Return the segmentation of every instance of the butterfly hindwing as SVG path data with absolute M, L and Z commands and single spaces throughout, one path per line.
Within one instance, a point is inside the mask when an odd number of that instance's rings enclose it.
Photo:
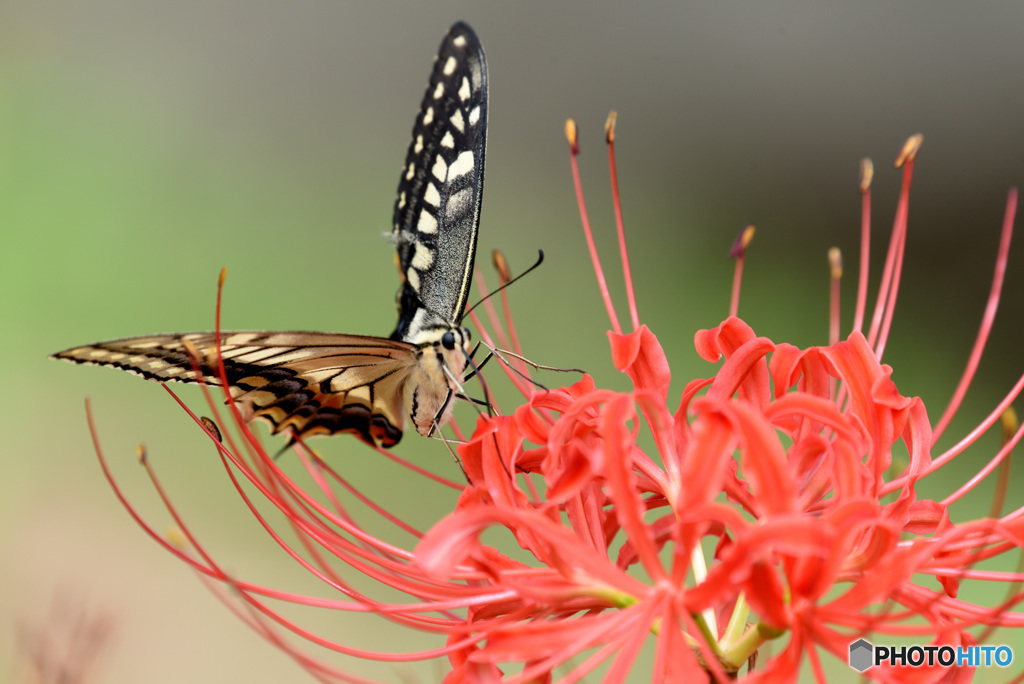
M 394 337 L 413 341 L 420 328 L 414 319 L 421 308 L 448 324 L 457 324 L 461 318 L 469 292 L 475 254 L 482 196 L 486 140 L 488 89 L 486 60 L 479 39 L 469 26 L 461 22 L 454 25 L 442 41 L 414 129 L 398 189 L 393 227 L 404 284 L 400 299 L 400 319 Z
M 353 432 L 368 442 L 391 446 L 399 441 L 405 424 L 402 403 L 402 383 L 418 361 L 419 349 L 403 342 L 365 336 L 307 332 L 231 332 L 222 334 L 221 354 L 232 395 L 248 416 L 268 420 L 276 433 L 287 428 L 294 434 L 304 436 Z M 60 352 L 52 356 L 78 363 L 112 366 L 158 381 L 220 383 L 214 333 L 190 333 L 127 338 L 97 343 Z

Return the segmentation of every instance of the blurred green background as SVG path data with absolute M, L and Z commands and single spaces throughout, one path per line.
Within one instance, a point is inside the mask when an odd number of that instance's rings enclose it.
M 388 241 L 394 188 L 435 48 L 450 23 L 470 21 L 486 45 L 491 81 L 489 150 L 479 266 L 493 280 L 486 255 L 500 247 L 520 271 L 544 248 L 547 264 L 509 292 L 525 351 L 539 363 L 587 368 L 604 386 L 627 387 L 609 365 L 604 316 L 579 228 L 562 128 L 569 115 L 580 122 L 584 183 L 615 294 L 622 303 L 601 126 L 609 109 L 619 110 L 619 173 L 641 317 L 659 337 L 673 366 L 676 394 L 688 379 L 714 372 L 692 352 L 693 331 L 717 324 L 727 313 L 732 266 L 725 254 L 743 223 L 759 229 L 748 260 L 741 313 L 759 334 L 805 346 L 827 341 L 827 248 L 843 247 L 848 273 L 857 272 L 858 162 L 865 155 L 876 160 L 874 274 L 878 274 L 900 182 L 890 164 L 908 134 L 925 133 L 913 197 L 904 284 L 886 358 L 903 393 L 924 396 L 936 418 L 957 381 L 985 301 L 1007 188 L 1024 180 L 1023 7 L 1015 4 L 933 3 L 622 3 L 602 2 L 432 3 L 265 2 L 7 0 L 0 5 L 0 284 L 5 476 L 1 479 L 0 678 L 15 678 L 26 631 L 67 629 L 77 612 L 109 615 L 116 627 L 96 682 L 300 681 L 295 664 L 260 641 L 130 520 L 103 480 L 88 438 L 81 397 L 91 395 L 105 448 L 126 491 L 158 529 L 168 521 L 134 460 L 135 445 L 144 441 L 176 502 L 226 566 L 255 581 L 314 591 L 249 520 L 204 441 L 158 386 L 103 369 L 73 368 L 44 358 L 58 349 L 117 336 L 211 328 L 217 272 L 228 267 L 224 327 L 327 330 L 386 335 L 393 329 L 396 280 Z M 1024 369 L 1020 353 L 1024 252 L 1016 245 L 990 349 L 946 447 L 983 417 Z M 315 445 L 384 504 L 426 522 L 452 506 L 449 492 L 424 487 L 348 438 Z M 409 640 L 366 620 L 311 616 L 325 634 L 385 650 L 436 647 L 434 639 Z M 925 494 L 942 497 L 993 454 L 998 440 L 991 436 L 929 483 Z M 459 477 L 442 445 L 408 435 L 401 452 L 453 478 Z M 443 670 L 429 665 L 373 666 L 360 670 L 386 680 L 435 681 Z M 982 515 L 992 488 L 987 482 L 957 511 L 961 519 Z M 852 311 L 852 275 L 846 286 L 844 334 Z

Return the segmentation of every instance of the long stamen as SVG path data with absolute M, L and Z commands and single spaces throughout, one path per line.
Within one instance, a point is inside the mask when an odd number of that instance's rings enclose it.
M 861 163 L 860 172 L 860 192 L 862 197 L 861 222 L 860 269 L 858 282 L 857 299 L 853 324 L 853 331 L 862 331 L 863 325 L 868 288 L 870 253 L 871 211 L 871 183 L 873 176 L 873 165 L 870 159 L 864 158 Z
M 622 335 L 622 329 L 612 303 L 605 276 L 596 249 L 584 199 L 578 165 L 578 157 L 580 150 L 578 143 L 576 122 L 572 119 L 568 119 L 565 128 L 565 133 L 570 149 L 570 157 L 572 172 L 579 210 L 583 227 L 599 288 L 606 307 L 613 332 Z
M 843 273 L 843 261 L 840 249 L 836 247 L 831 247 L 828 252 L 828 258 L 830 269 L 830 302 L 829 325 L 829 344 L 834 345 L 839 342 L 840 332 L 840 308 L 841 280 Z M 834 401 L 837 396 L 838 379 L 832 376 L 829 381 L 830 387 L 830 395 Z
M 735 318 L 738 314 L 738 310 L 742 279 L 742 275 L 745 257 L 745 253 L 754 236 L 756 230 L 755 225 L 752 224 L 745 226 L 736 239 L 730 251 L 729 255 L 736 259 L 730 305 L 730 316 Z
M 973 379 L 986 345 L 998 308 L 1007 265 L 1017 203 L 1017 189 L 1009 190 L 1000 241 L 989 296 L 977 336 L 962 377 L 948 405 L 933 431 L 932 444 L 936 443 L 956 413 Z
M 879 291 L 868 341 L 875 350 L 875 354 L 878 359 L 882 358 L 895 309 L 901 274 L 907 231 L 907 221 L 909 206 L 909 196 L 915 159 L 923 140 L 923 135 L 917 134 L 907 140 L 895 163 L 896 168 L 903 168 L 903 179 L 881 286 Z
M 918 476 L 923 477 L 937 470 L 962 453 L 999 420 L 1005 411 L 1011 407 L 1012 403 L 1024 390 L 1024 375 L 1022 375 L 1011 389 L 989 415 L 970 431 L 954 445 L 938 456 L 934 457 L 929 465 Z M 906 475 L 902 475 L 886 483 L 880 492 L 880 496 L 884 496 L 905 485 Z
M 633 329 L 637 330 L 640 326 L 624 231 L 619 188 L 617 178 L 617 171 L 614 140 L 615 140 L 617 113 L 613 110 L 609 115 L 605 125 L 606 140 L 608 147 L 611 184 L 621 259 L 628 303 Z
M 1003 440 L 1004 444 L 998 453 L 983 467 L 954 492 L 940 502 L 944 506 L 948 506 L 959 499 L 965 494 L 970 491 L 1000 465 L 1004 460 L 1008 459 L 1013 449 L 1024 435 L 1024 428 L 1018 427 L 1011 437 Z M 1004 412 L 1001 418 L 1003 422 L 1005 435 L 1008 414 Z
M 840 286 L 843 273 L 843 261 L 840 249 L 836 247 L 831 247 L 828 252 L 828 260 L 830 271 L 830 302 L 829 325 L 829 345 L 838 343 L 840 335 Z

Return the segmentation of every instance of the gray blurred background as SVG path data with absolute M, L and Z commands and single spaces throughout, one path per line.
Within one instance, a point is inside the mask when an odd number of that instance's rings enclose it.
M 604 386 L 628 387 L 611 367 L 604 335 L 607 326 L 580 230 L 562 129 L 570 115 L 580 123 L 584 186 L 617 301 L 622 303 L 602 128 L 608 109 L 619 111 L 618 145 L 623 203 L 641 317 L 658 335 L 673 366 L 675 398 L 687 380 L 715 372 L 692 352 L 693 331 L 715 325 L 727 314 L 732 267 L 726 253 L 741 226 L 752 221 L 759 230 L 748 259 L 741 313 L 759 334 L 805 346 L 827 341 L 828 247 L 841 246 L 847 263 L 844 334 L 849 330 L 859 226 L 858 163 L 866 155 L 876 161 L 873 270 L 877 279 L 900 182 L 890 164 L 910 133 L 925 133 L 912 198 L 904 284 L 886 358 L 903 393 L 925 397 L 935 420 L 955 385 L 985 301 L 1007 190 L 1024 179 L 1023 7 L 1013 3 L 649 3 L 567 2 L 467 3 L 19 1 L 0 6 L 0 286 L 6 449 L 1 490 L 0 675 L 17 680 L 28 631 L 60 635 L 76 614 L 107 615 L 115 626 L 95 682 L 301 681 L 296 667 L 231 616 L 183 567 L 138 530 L 103 481 L 87 433 L 81 397 L 91 394 L 107 453 L 129 495 L 159 530 L 170 524 L 133 458 L 135 445 L 144 440 L 174 499 L 219 559 L 246 578 L 299 591 L 317 591 L 248 519 L 209 448 L 160 388 L 105 369 L 75 368 L 44 359 L 55 350 L 110 337 L 211 328 L 218 269 L 228 267 L 224 323 L 227 328 L 310 329 L 386 335 L 393 329 L 395 278 L 387 232 L 400 165 L 437 43 L 455 19 L 471 22 L 487 49 L 491 82 L 490 134 L 479 266 L 493 283 L 488 254 L 501 247 L 519 272 L 544 248 L 547 263 L 509 292 L 525 351 L 537 363 L 587 368 Z M 942 444 L 947 446 L 983 417 L 1024 369 L 1020 355 L 1024 250 L 1014 246 L 999 319 L 968 404 Z M 413 481 L 349 438 L 318 443 L 324 455 L 381 501 L 425 522 L 451 508 L 451 493 Z M 332 638 L 383 651 L 438 647 L 435 638 L 408 639 L 371 620 L 314 614 L 308 623 Z M 996 451 L 992 436 L 928 485 L 926 495 L 942 497 Z M 342 663 L 388 681 L 436 681 L 441 666 Z M 442 446 L 408 435 L 400 451 L 452 478 L 459 476 Z M 987 482 L 965 504 L 958 519 L 982 515 L 992 488 Z

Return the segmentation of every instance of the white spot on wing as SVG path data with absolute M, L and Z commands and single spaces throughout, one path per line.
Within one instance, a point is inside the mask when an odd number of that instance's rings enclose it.
M 405 176 L 406 180 L 410 180 L 414 177 L 415 173 L 415 168 L 413 163 L 410 163 L 407 169 L 407 172 Z
M 424 201 L 435 207 L 440 206 L 440 196 L 436 186 L 432 183 L 429 182 L 424 194 Z
M 444 182 L 447 177 L 447 166 L 442 157 L 439 154 L 432 169 L 433 174 L 439 181 Z
M 433 122 L 434 112 L 433 107 L 428 107 L 423 117 L 423 122 L 422 122 L 424 126 L 428 125 Z
M 447 219 L 450 223 L 454 223 L 461 217 L 465 216 L 471 212 L 472 188 L 464 188 L 447 199 L 445 210 Z
M 474 170 L 474 155 L 472 151 L 466 150 L 459 154 L 455 162 L 451 165 L 448 176 L 451 180 L 471 172 Z
M 462 84 L 458 93 L 460 99 L 464 101 L 468 99 L 471 93 L 470 86 L 468 78 L 463 77 Z
M 444 82 L 439 82 L 434 90 L 433 97 L 435 100 L 440 98 L 444 92 Z
M 437 233 L 438 229 L 438 224 L 436 218 L 425 209 L 420 212 L 417 230 L 423 233 Z
M 406 192 L 402 190 L 399 197 L 398 208 L 403 209 L 406 204 Z
M 471 126 L 475 126 L 479 120 L 480 116 L 480 109 L 478 105 L 470 112 L 469 117 L 469 122 Z
M 416 246 L 412 261 L 412 266 L 421 271 L 425 271 L 432 266 L 434 258 L 431 250 L 421 243 L 417 243 Z
M 460 133 L 464 133 L 464 120 L 461 111 L 457 109 L 451 117 L 450 120 L 452 124 Z
M 457 62 L 454 56 L 449 56 L 443 69 L 443 74 L 450 76 L 454 71 L 457 65 Z
M 464 47 L 466 44 L 466 40 L 464 36 L 458 36 L 453 40 L 453 44 L 458 47 Z
M 422 151 L 423 147 L 423 136 L 418 134 L 415 141 L 414 150 L 414 154 L 418 154 Z
M 454 148 L 454 140 L 449 130 L 442 139 L 440 144 L 444 147 L 450 148 Z

